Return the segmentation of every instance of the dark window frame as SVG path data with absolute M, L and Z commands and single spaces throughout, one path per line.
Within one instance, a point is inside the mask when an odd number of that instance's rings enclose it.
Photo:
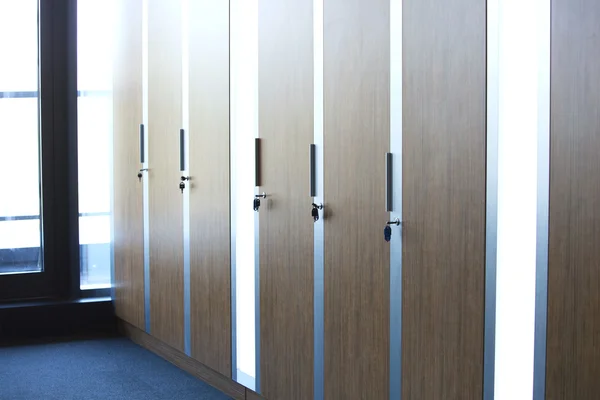
M 104 92 L 77 92 L 77 0 L 59 0 L 47 1 L 39 0 L 39 69 L 40 85 L 39 92 L 2 92 L 0 97 L 37 97 L 39 93 L 41 134 L 40 138 L 41 184 L 42 235 L 44 266 L 44 273 L 5 275 L 0 276 L 0 302 L 19 301 L 30 299 L 73 300 L 91 295 L 106 296 L 111 290 L 81 291 L 80 286 L 80 257 L 79 234 L 77 116 L 77 96 L 102 96 Z

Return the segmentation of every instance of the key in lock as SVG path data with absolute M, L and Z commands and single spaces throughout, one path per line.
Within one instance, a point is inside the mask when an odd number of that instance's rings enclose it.
M 390 242 L 392 234 L 392 229 L 388 224 L 384 229 L 384 238 L 386 242 Z

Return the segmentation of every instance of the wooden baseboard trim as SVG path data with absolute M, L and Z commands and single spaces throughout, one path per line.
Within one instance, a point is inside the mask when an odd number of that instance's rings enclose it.
M 152 352 L 181 369 L 221 391 L 236 400 L 256 399 L 256 397 L 247 397 L 245 387 L 227 377 L 226 377 L 195 360 L 155 338 L 136 327 L 122 320 L 118 320 L 118 323 L 120 332 L 134 342 Z
M 265 399 L 256 393 L 249 389 L 246 389 L 246 400 L 265 400 Z

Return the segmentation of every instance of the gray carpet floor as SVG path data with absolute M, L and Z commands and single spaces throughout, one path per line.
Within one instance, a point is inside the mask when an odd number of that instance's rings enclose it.
M 118 338 L 100 339 L 0 347 L 0 400 L 165 400 L 169 399 L 184 400 L 213 400 L 230 399 L 226 395 L 190 375 L 157 356 L 126 339 Z

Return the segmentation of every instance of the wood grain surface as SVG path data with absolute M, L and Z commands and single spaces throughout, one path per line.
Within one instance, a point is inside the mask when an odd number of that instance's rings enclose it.
M 309 191 L 309 146 L 313 141 L 313 48 L 312 1 L 296 0 L 260 0 L 259 5 L 259 131 L 261 139 L 261 190 L 268 194 L 260 209 L 260 294 L 261 394 L 269 399 L 305 400 L 313 397 L 313 274 L 313 221 L 311 217 L 311 199 Z
M 113 78 L 113 137 L 114 227 L 114 265 L 115 307 L 117 316 L 139 328 L 143 328 L 145 323 L 144 292 L 143 227 L 142 182 L 137 179 L 137 171 L 141 168 L 139 144 L 139 127 L 142 122 L 142 0 L 137 0 L 116 2 L 114 69 Z
M 189 3 L 189 108 L 189 171 L 192 178 L 188 185 L 190 192 L 190 268 L 192 357 L 226 376 L 231 377 L 231 295 L 229 161 L 229 1 L 196 0 Z
M 264 400 L 265 398 L 259 395 L 253 391 L 249 389 L 246 389 L 246 400 Z
M 179 167 L 179 132 L 182 122 L 182 61 L 181 0 L 148 0 L 148 90 L 149 200 L 150 258 L 151 334 L 177 350 L 183 351 L 184 343 L 184 309 L 182 195 L 179 189 L 180 174 Z
M 389 282 L 390 249 L 383 237 L 383 229 L 388 217 L 385 206 L 385 153 L 389 151 L 390 136 L 390 49 L 389 0 L 330 0 L 324 2 L 324 135 L 325 259 L 324 263 L 325 363 L 325 399 L 354 399 L 389 400 Z
M 483 358 L 484 316 L 486 176 L 486 3 L 478 0 L 451 0 L 444 2 L 429 0 L 404 0 L 403 7 L 403 244 L 402 400 L 436 399 L 453 400 L 481 399 L 483 394 Z
M 600 390 L 600 295 L 600 184 L 600 73 L 600 3 L 595 0 L 553 0 L 551 30 L 551 141 L 549 238 L 547 349 L 546 394 L 547 400 L 596 399 Z

